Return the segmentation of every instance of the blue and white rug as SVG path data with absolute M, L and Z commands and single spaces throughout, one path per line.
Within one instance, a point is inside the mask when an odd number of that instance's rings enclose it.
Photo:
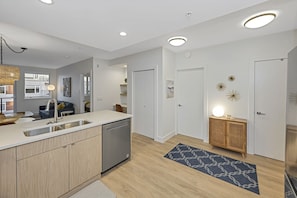
M 165 157 L 190 167 L 207 174 L 225 181 L 255 193 L 259 194 L 258 182 L 257 177 L 256 169 L 256 165 L 251 164 L 220 155 L 213 153 L 197 148 L 186 145 L 180 143 L 175 147 L 168 153 L 163 157 Z

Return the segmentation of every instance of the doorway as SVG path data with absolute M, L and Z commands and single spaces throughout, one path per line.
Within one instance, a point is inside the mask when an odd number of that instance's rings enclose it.
M 285 147 L 286 105 L 286 82 L 287 60 L 283 59 L 278 59 L 276 60 L 268 60 L 255 62 L 255 83 L 254 94 L 255 106 L 254 110 L 255 138 L 255 154 L 275 159 L 284 161 L 285 151 Z
M 155 106 L 154 101 L 155 96 L 154 95 L 155 91 L 154 86 L 155 88 L 154 77 L 154 69 L 150 70 L 134 71 L 133 74 L 133 115 L 134 125 L 133 129 L 135 132 L 153 139 L 155 134 L 154 131 L 155 126 L 154 119 L 154 112 Z
M 204 68 L 193 69 L 181 70 L 177 71 L 177 91 L 176 89 L 177 95 L 177 132 L 184 135 L 200 139 L 203 139 L 204 123 Z
M 91 101 L 92 89 L 91 84 L 92 86 L 91 77 L 91 73 L 87 73 L 85 74 L 81 74 L 80 77 L 81 87 L 80 98 L 80 113 L 91 112 L 92 110 Z

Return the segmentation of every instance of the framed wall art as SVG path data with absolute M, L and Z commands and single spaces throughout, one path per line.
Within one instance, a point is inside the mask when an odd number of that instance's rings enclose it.
M 63 78 L 63 96 L 66 97 L 71 97 L 71 77 L 65 77 L 67 78 Z

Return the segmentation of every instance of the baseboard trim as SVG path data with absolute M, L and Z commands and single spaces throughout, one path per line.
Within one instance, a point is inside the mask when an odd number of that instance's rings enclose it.
M 172 137 L 176 135 L 175 131 L 173 131 L 167 134 L 168 135 L 161 137 L 159 135 L 155 141 L 162 143 L 164 143 Z

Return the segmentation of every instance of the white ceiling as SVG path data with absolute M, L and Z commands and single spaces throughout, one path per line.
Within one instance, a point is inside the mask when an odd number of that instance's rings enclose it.
M 4 47 L 3 62 L 5 64 L 52 68 L 58 68 L 93 56 L 103 59 L 111 59 L 158 47 L 164 47 L 176 52 L 188 51 L 194 49 L 227 42 L 290 30 L 297 29 L 297 0 L 210 0 L 206 1 L 200 0 L 111 0 L 106 1 L 98 0 L 54 0 L 54 4 L 50 6 L 41 3 L 37 0 L 1 0 L 0 5 L 0 32 L 12 47 L 25 47 L 29 48 L 24 54 L 14 54 Z M 279 10 L 279 15 L 276 20 L 267 26 L 256 30 L 243 29 L 241 22 L 249 16 L 267 10 Z M 187 37 L 188 41 L 184 46 L 175 48 L 168 45 L 167 38 L 176 35 L 182 35 Z M 128 36 L 124 37 L 118 35 L 122 31 L 128 32 Z M 185 15 L 190 12 L 190 16 Z

